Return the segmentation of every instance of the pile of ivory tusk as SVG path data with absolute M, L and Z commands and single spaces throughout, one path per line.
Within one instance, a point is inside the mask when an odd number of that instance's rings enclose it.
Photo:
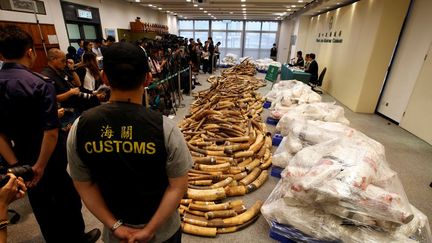
M 223 71 L 223 75 L 245 75 L 254 76 L 256 73 L 256 67 L 249 59 L 245 59 L 239 64 L 230 68 L 228 68 Z
M 255 91 L 266 84 L 252 76 L 236 75 L 231 72 L 224 72 L 222 77 L 209 77 L 211 87 L 204 91 L 198 92 L 195 96 L 196 100 L 191 104 L 190 112 L 179 126 L 185 137 L 194 162 L 194 168 L 189 171 L 189 188 L 179 207 L 179 211 L 182 216 L 182 226 L 183 232 L 200 236 L 215 237 L 217 234 L 235 232 L 253 223 L 258 217 L 263 201 L 258 201 L 247 210 L 242 200 L 224 202 L 220 200 L 233 196 L 241 196 L 252 192 L 261 187 L 268 177 L 268 169 L 271 165 L 271 134 L 267 132 L 266 125 L 262 121 L 260 114 L 262 111 L 263 97 Z M 246 70 L 239 73 L 250 73 L 252 63 L 244 62 L 232 70 Z

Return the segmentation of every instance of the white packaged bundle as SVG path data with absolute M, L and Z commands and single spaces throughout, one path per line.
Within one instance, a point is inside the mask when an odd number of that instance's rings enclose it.
M 301 104 L 292 109 L 283 116 L 280 121 L 284 125 L 284 120 L 288 120 L 298 119 L 302 118 L 306 120 L 315 120 L 331 122 L 336 122 L 344 124 L 349 126 L 349 122 L 345 116 L 343 107 L 337 105 L 333 102 L 327 102 L 329 103 L 321 102 L 314 103 L 306 104 Z
M 341 133 L 335 138 L 327 137 L 329 140 L 304 148 L 293 157 L 281 174 L 282 178 L 262 208 L 262 212 L 268 221 L 274 221 L 292 226 L 313 237 L 326 240 L 341 240 L 345 242 L 431 242 L 431 235 L 427 218 L 419 211 L 411 207 L 396 173 L 390 169 L 386 160 L 384 148 L 380 143 L 353 129 L 350 133 L 345 129 L 340 129 Z M 280 152 L 287 152 L 289 148 L 285 146 Z M 311 139 L 316 141 L 320 139 Z
M 284 109 L 288 107 L 291 108 L 300 104 L 305 104 L 319 102 L 321 101 L 321 96 L 316 93 L 307 85 L 301 82 L 292 80 L 282 81 L 274 85 L 271 91 L 265 96 L 267 100 L 272 102 L 271 110 L 272 108 L 271 116 L 276 119 L 280 119 L 289 109 Z
M 238 56 L 234 54 L 230 53 L 228 53 L 222 60 L 222 64 L 225 65 L 233 66 L 237 64 L 238 62 Z

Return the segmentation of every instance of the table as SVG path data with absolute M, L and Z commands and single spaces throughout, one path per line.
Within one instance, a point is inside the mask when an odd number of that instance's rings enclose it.
M 294 70 L 291 68 L 286 64 L 283 64 L 281 70 L 281 80 L 290 80 L 295 79 L 304 83 L 307 84 L 309 83 L 311 76 L 311 74 L 309 73 L 303 72 L 305 71 Z

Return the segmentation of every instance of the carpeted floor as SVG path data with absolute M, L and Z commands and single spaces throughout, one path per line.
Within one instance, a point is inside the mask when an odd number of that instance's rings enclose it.
M 406 193 L 410 202 L 424 213 L 431 221 L 432 215 L 432 188 L 428 187 L 432 180 L 432 146 L 421 140 L 398 126 L 375 114 L 360 114 L 352 112 L 345 107 L 345 115 L 350 121 L 352 127 L 357 129 L 374 139 L 380 142 L 385 146 L 386 150 L 387 159 L 392 169 L 398 172 Z M 13 203 L 10 208 L 14 209 L 20 213 L 22 218 L 19 223 L 8 227 L 8 242 L 15 243 L 40 243 L 44 242 L 27 199 L 26 198 Z M 215 238 L 203 238 L 184 234 L 182 240 L 187 243 L 212 242 L 228 242 L 232 243 L 239 242 L 276 242 L 268 237 L 269 231 L 269 227 L 262 215 L 254 224 L 239 232 L 223 235 L 219 235 Z M 247 207 L 249 207 L 257 200 L 265 200 L 273 189 L 277 182 L 277 179 L 270 177 L 264 185 L 256 191 L 241 198 L 245 201 Z M 83 206 L 83 214 L 87 230 L 92 229 L 96 227 L 102 229 L 102 224 Z M 185 108 L 179 109 L 174 119 L 177 122 L 183 119 L 188 112 L 187 108 L 193 100 L 192 96 L 183 96 Z M 206 80 L 210 75 L 199 74 L 198 79 L 202 86 L 197 86 L 194 91 L 198 91 L 210 87 Z M 261 94 L 265 94 L 270 90 L 271 82 L 265 87 L 260 89 Z M 328 95 L 323 95 L 323 101 L 335 101 L 332 97 Z M 267 110 L 263 114 L 263 120 L 267 117 Z M 268 125 L 270 131 L 274 132 L 274 127 Z M 261 74 L 257 74 L 263 77 L 265 77 Z

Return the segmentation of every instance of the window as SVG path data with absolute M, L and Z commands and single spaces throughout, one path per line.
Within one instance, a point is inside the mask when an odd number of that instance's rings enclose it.
M 276 33 L 262 33 L 261 40 L 261 48 L 270 49 L 276 41 Z
M 78 24 L 66 24 L 69 37 L 69 39 L 80 39 L 81 37 Z
M 260 38 L 260 33 L 252 32 L 246 32 L 245 44 L 245 48 L 254 48 L 258 49 L 259 48 Z
M 252 57 L 254 59 L 258 59 L 260 58 L 259 52 L 260 54 L 259 49 L 245 49 L 244 54 L 245 57 Z M 262 58 L 264 57 L 262 56 L 260 57 Z
M 218 48 L 225 47 L 226 47 L 226 32 L 218 31 L 214 31 L 212 34 L 212 38 L 214 43 L 221 42 L 221 46 Z
M 232 21 L 228 23 L 228 30 L 242 30 L 243 28 L 243 22 L 239 21 Z
M 212 21 L 212 30 L 226 30 L 227 26 L 226 28 L 226 23 L 222 21 Z
M 195 31 L 194 39 L 196 39 L 194 40 L 201 39 L 199 40 L 203 43 L 207 40 L 208 36 L 208 31 Z
M 208 30 L 209 28 L 209 21 L 195 21 L 194 29 L 197 30 Z
M 226 44 L 227 48 L 241 48 L 241 32 L 228 32 L 227 38 L 227 42 Z
M 203 44 L 207 40 L 208 36 L 212 36 L 214 44 L 221 42 L 219 49 L 222 59 L 228 53 L 232 53 L 238 55 L 239 57 L 246 56 L 250 56 L 256 59 L 267 58 L 270 54 L 270 49 L 277 40 L 277 33 L 279 25 L 279 22 L 273 21 L 244 21 L 218 20 L 214 21 L 210 20 L 179 20 L 178 23 L 180 36 L 188 38 L 200 39 Z
M 193 28 L 193 22 L 191 19 L 190 21 L 184 20 L 180 20 L 179 23 L 179 29 L 185 29 L 192 30 Z
M 246 30 L 256 31 L 260 31 L 261 29 L 261 22 L 252 22 L 248 21 L 247 23 L 246 21 Z
M 192 38 L 193 38 L 193 32 L 191 31 L 180 31 L 180 36 L 182 37 L 189 38 L 187 39 Z
M 85 39 L 89 40 L 93 40 L 97 39 L 96 31 L 96 27 L 93 25 L 83 25 L 84 32 L 85 38 Z
M 262 25 L 262 31 L 277 31 L 278 29 L 278 23 L 276 22 L 263 22 Z

